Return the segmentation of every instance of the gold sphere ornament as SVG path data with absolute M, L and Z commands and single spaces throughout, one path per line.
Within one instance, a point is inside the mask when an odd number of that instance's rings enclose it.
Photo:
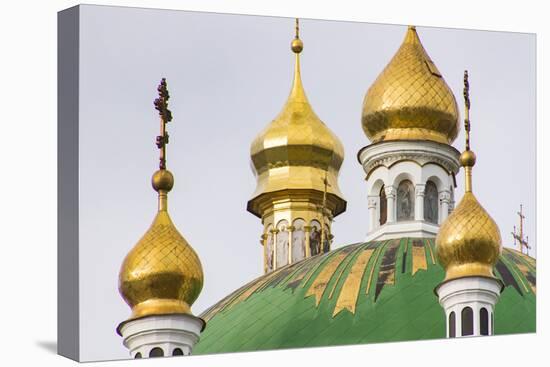
M 153 174 L 152 179 L 152 185 L 155 191 L 164 191 L 168 192 L 173 188 L 174 184 L 174 179 L 173 174 L 169 171 L 165 169 L 159 169 Z
M 303 48 L 303 43 L 300 38 L 296 38 L 292 40 L 291 44 L 291 48 L 294 53 L 298 53 L 302 52 Z
M 466 150 L 461 154 L 459 159 L 461 166 L 466 167 L 472 167 L 475 165 L 476 161 L 476 156 L 474 152 L 470 150 Z
M 502 248 L 500 231 L 496 223 L 478 201 L 472 192 L 466 192 L 460 203 L 441 226 L 436 239 L 437 256 L 446 273 L 446 280 L 454 279 L 467 276 L 477 276 L 494 277 L 493 268 L 497 261 Z

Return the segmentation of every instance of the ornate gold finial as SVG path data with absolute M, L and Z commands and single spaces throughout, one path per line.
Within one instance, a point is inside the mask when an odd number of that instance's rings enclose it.
M 154 100 L 154 105 L 160 116 L 160 134 L 156 139 L 157 146 L 160 150 L 160 158 L 159 169 L 152 175 L 152 186 L 158 193 L 158 211 L 153 222 L 148 230 L 128 254 L 124 260 L 119 275 L 119 290 L 126 303 L 133 309 L 130 319 L 120 324 L 117 330 L 127 321 L 147 316 L 170 314 L 191 314 L 191 306 L 199 295 L 203 284 L 203 272 L 199 257 L 187 241 L 179 232 L 171 220 L 167 208 L 167 195 L 174 185 L 174 178 L 171 172 L 166 169 L 166 145 L 168 141 L 168 135 L 166 131 L 166 124 L 172 120 L 172 115 L 168 107 L 169 94 L 167 88 L 166 79 L 163 77 L 157 89 L 159 97 Z
M 299 20 L 297 17 L 295 20 L 295 37 L 292 41 L 291 44 L 291 48 L 294 53 L 299 54 L 303 49 L 303 43 L 299 37 Z
M 460 159 L 460 164 L 464 167 L 465 171 L 465 192 L 472 192 L 472 168 L 476 162 L 476 156 L 474 152 L 470 149 L 470 131 L 471 127 L 469 114 L 470 106 L 469 89 L 468 72 L 466 69 L 464 72 L 464 88 L 463 93 L 465 104 L 465 117 L 464 121 L 465 129 L 465 151 L 461 154 Z
M 476 156 L 470 148 L 470 129 L 469 110 L 470 106 L 469 93 L 468 72 L 465 70 L 464 77 L 465 122 L 466 138 L 466 150 L 460 155 L 460 163 L 464 167 L 466 183 L 465 188 L 465 194 L 458 205 L 447 219 L 442 223 L 436 239 L 437 256 L 446 273 L 445 281 L 466 276 L 482 276 L 494 278 L 493 268 L 501 251 L 501 238 L 500 231 L 496 223 L 478 201 L 472 191 L 472 168 L 475 164 Z
M 172 173 L 166 169 L 166 145 L 169 141 L 169 136 L 166 130 L 166 124 L 172 120 L 172 114 L 168 107 L 169 93 L 167 87 L 166 79 L 162 78 L 157 90 L 160 96 L 154 100 L 155 109 L 159 112 L 160 120 L 160 135 L 156 137 L 156 145 L 160 151 L 159 168 L 153 175 L 152 180 L 152 186 L 159 194 L 159 210 L 167 210 L 167 193 L 173 188 L 174 180 Z

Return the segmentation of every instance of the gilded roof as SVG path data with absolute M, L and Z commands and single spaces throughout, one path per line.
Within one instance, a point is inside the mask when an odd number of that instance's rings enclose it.
M 442 338 L 446 337 L 444 313 L 433 290 L 444 278 L 445 272 L 437 261 L 434 239 L 403 238 L 394 240 L 369 242 L 349 245 L 284 267 L 256 279 L 230 294 L 200 315 L 207 321 L 207 326 L 194 350 L 194 354 L 200 354 L 320 346 Z M 534 259 L 506 247 L 496 262 L 494 273 L 505 285 L 495 312 L 495 334 L 534 332 L 536 325 L 536 263 Z
M 173 224 L 167 211 L 161 210 L 157 214 L 151 226 L 125 258 L 120 271 L 119 280 L 119 290 L 125 300 L 132 309 L 131 319 L 153 314 L 190 313 L 190 307 L 199 295 L 203 285 L 203 273 L 200 261 L 196 253 Z
M 459 132 L 458 112 L 456 100 L 452 92 L 439 71 L 425 50 L 414 27 L 409 27 L 403 42 L 397 52 L 369 89 L 364 99 L 362 117 L 362 128 L 371 142 L 375 142 L 387 140 L 409 140 L 413 139 L 430 140 L 451 145 Z
M 446 280 L 467 276 L 480 276 L 493 277 L 493 267 L 496 262 L 501 251 L 501 237 L 499 229 L 495 222 L 478 201 L 472 192 L 466 192 L 458 205 L 448 218 L 443 222 L 436 238 L 437 250 L 439 261 L 446 270 Z
M 252 166 L 257 178 L 257 187 L 249 205 L 256 214 L 257 210 L 253 204 L 255 199 L 262 194 L 291 189 L 302 189 L 324 191 L 323 179 L 326 175 L 328 183 L 328 193 L 341 202 L 337 207 L 345 209 L 345 202 L 339 188 L 337 179 L 344 157 L 344 148 L 337 136 L 326 126 L 316 114 L 308 100 L 301 80 L 299 52 L 294 49 L 296 53 L 294 80 L 289 96 L 281 111 L 277 116 L 254 140 L 251 145 L 251 152 Z

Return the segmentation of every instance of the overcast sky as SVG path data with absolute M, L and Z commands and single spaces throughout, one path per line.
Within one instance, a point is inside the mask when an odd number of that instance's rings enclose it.
M 175 186 L 169 196 L 169 211 L 176 226 L 197 252 L 202 262 L 205 278 L 204 288 L 193 308 L 195 315 L 262 272 L 262 252 L 259 240 L 262 228 L 260 220 L 246 211 L 246 203 L 255 189 L 255 180 L 250 168 L 249 150 L 252 139 L 280 112 L 290 90 L 294 59 L 289 47 L 294 31 L 294 19 L 109 7 L 81 6 L 80 93 L 80 252 L 81 358 L 85 360 L 129 358 L 115 329 L 131 312 L 118 293 L 117 284 L 121 261 L 152 223 L 158 201 L 149 181 L 158 164 L 158 151 L 153 143 L 158 133 L 158 116 L 152 105 L 160 77 L 166 77 L 171 96 L 170 107 L 175 119 L 169 124 L 168 167 L 175 175 Z M 472 148 L 479 158 L 474 169 L 474 193 L 499 225 L 505 246 L 514 245 L 510 233 L 517 222 L 516 212 L 522 202 L 527 218 L 525 230 L 535 248 L 535 133 L 535 35 L 433 28 L 417 26 L 423 44 L 457 97 L 462 110 L 462 70 L 469 69 L 471 92 Z M 310 20 L 301 20 L 301 36 L 305 46 L 302 55 L 302 76 L 307 95 L 317 114 L 344 143 L 345 155 L 339 182 L 349 206 L 334 222 L 335 247 L 363 240 L 368 230 L 366 177 L 356 157 L 358 150 L 369 143 L 361 128 L 361 111 L 364 94 L 402 42 L 407 26 Z M 463 173 L 458 176 L 457 203 L 463 193 Z M 463 130 L 453 145 L 463 151 Z

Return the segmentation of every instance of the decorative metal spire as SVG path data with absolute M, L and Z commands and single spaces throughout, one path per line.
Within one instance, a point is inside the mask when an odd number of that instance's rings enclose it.
M 325 241 L 327 241 L 327 235 L 325 229 L 325 222 L 327 206 L 327 195 L 328 187 L 331 185 L 328 183 L 327 176 L 327 172 L 325 172 L 325 176 L 323 180 L 324 187 L 321 212 L 322 219 L 321 224 L 322 222 L 321 231 L 321 240 L 319 246 L 318 253 L 322 253 L 322 252 L 324 248 Z M 330 216 L 329 219 L 330 221 Z
M 162 78 L 157 90 L 160 96 L 154 100 L 154 104 L 155 108 L 159 113 L 160 119 L 160 135 L 156 137 L 156 144 L 160 151 L 160 156 L 159 169 L 166 169 L 166 145 L 169 141 L 169 136 L 166 130 L 166 124 L 172 120 L 172 114 L 168 107 L 168 101 L 170 97 L 167 87 L 166 79 Z
M 518 214 L 520 220 L 519 233 L 516 232 L 516 226 L 514 226 L 514 230 L 512 233 L 512 235 L 514 239 L 514 243 L 516 244 L 516 240 L 519 245 L 519 251 L 523 253 L 523 249 L 525 248 L 526 250 L 526 254 L 528 254 L 528 250 L 531 249 L 528 242 L 528 236 L 524 238 L 524 235 L 523 226 L 525 218 L 526 218 L 524 214 L 523 213 L 522 206 L 520 203 L 520 211 L 516 213 Z
M 464 88 L 463 93 L 465 105 L 465 117 L 464 121 L 465 127 L 465 151 L 461 154 L 460 159 L 460 164 L 464 167 L 465 171 L 465 192 L 472 192 L 472 168 L 476 162 L 476 156 L 474 152 L 470 149 L 470 128 L 471 128 L 469 115 L 470 107 L 469 89 L 468 72 L 466 69 L 464 72 Z
M 292 51 L 298 55 L 303 49 L 303 43 L 299 37 L 299 20 L 297 17 L 295 20 L 295 36 L 291 43 L 291 47 Z

